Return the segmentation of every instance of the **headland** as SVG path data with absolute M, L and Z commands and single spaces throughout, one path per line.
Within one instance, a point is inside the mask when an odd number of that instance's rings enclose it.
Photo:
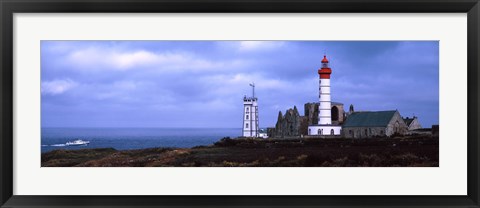
M 111 148 L 71 150 L 55 150 L 42 154 L 41 161 L 42 167 L 439 167 L 439 149 L 438 136 L 426 135 L 409 135 L 411 136 L 383 137 L 364 139 L 323 139 L 301 138 L 295 137 L 278 139 L 232 138 L 224 138 L 208 146 L 198 146 L 190 148 L 162 148 L 164 147 L 132 150 L 118 150 Z

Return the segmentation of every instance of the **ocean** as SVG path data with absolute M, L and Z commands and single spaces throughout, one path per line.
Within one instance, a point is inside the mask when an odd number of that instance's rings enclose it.
M 233 138 L 241 135 L 241 128 L 42 128 L 41 135 L 41 149 L 42 153 L 58 149 L 65 149 L 70 150 L 88 148 L 114 148 L 118 150 L 138 149 L 158 147 L 172 147 L 187 148 L 202 145 L 210 145 L 224 137 L 229 137 Z M 85 146 L 68 146 L 64 144 L 68 142 L 76 140 L 79 139 L 91 142 Z

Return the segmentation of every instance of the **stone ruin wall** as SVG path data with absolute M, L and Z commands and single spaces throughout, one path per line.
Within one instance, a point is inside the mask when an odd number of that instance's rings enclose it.
M 304 135 L 308 135 L 308 126 L 318 124 L 319 103 L 306 103 L 304 106 L 304 116 L 300 115 L 296 106 L 287 110 L 284 116 L 280 110 L 275 128 L 268 128 L 267 133 L 269 137 L 275 137 L 279 138 L 300 136 Z M 337 125 L 343 123 L 344 118 L 344 114 L 343 105 L 331 105 L 337 107 L 339 111 L 339 121 L 332 123 Z

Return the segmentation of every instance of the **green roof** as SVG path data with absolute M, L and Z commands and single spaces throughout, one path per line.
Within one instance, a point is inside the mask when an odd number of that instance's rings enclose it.
M 414 119 L 415 118 L 410 118 L 406 117 L 408 118 L 403 118 L 403 119 L 407 125 L 407 126 L 411 126 L 410 125 Z
M 343 127 L 386 127 L 396 112 L 397 111 L 374 111 L 370 112 L 355 112 L 349 115 L 343 125 Z

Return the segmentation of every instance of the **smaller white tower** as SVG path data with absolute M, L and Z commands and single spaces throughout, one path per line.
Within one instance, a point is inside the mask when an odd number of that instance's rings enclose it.
M 243 102 L 244 104 L 243 125 L 243 134 L 241 134 L 245 137 L 258 137 L 259 135 L 259 130 L 258 109 L 258 102 L 257 104 L 258 99 L 255 96 L 255 84 L 253 83 L 249 85 L 252 87 L 252 97 L 250 97 L 244 96 Z

